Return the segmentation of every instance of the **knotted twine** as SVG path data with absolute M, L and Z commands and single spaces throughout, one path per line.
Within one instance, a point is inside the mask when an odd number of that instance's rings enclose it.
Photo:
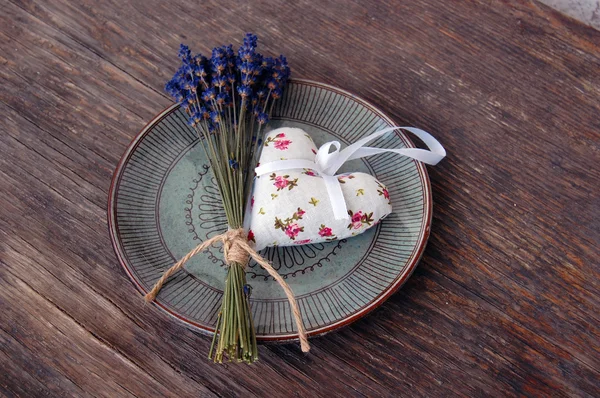
M 243 228 L 230 230 L 205 241 L 191 251 L 165 272 L 162 276 L 155 284 L 151 291 L 145 295 L 145 300 L 148 302 L 154 301 L 165 282 L 175 273 L 180 270 L 187 261 L 197 254 L 205 250 L 214 243 L 218 242 L 222 242 L 224 250 L 224 258 L 227 266 L 234 262 L 244 267 L 248 264 L 250 256 L 253 259 L 273 277 L 280 285 L 284 291 L 287 297 L 291 307 L 297 327 L 301 348 L 303 352 L 308 352 L 310 347 L 299 309 L 293 293 L 289 286 L 266 259 L 261 256 L 248 244 L 245 233 Z

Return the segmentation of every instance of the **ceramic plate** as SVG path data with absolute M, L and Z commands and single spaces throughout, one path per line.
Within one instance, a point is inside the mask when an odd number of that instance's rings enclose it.
M 146 293 L 166 269 L 202 241 L 226 230 L 226 222 L 217 187 L 194 130 L 187 125 L 185 112 L 175 104 L 161 113 L 138 134 L 127 149 L 115 171 L 109 195 L 109 228 L 115 251 L 126 272 L 140 291 Z M 341 171 L 362 171 L 372 174 L 388 187 L 394 212 L 376 227 L 359 236 L 330 243 L 266 249 L 261 253 L 269 259 L 295 292 L 307 330 L 313 336 L 334 330 L 363 316 L 378 306 L 404 283 L 417 265 L 428 238 L 431 219 L 431 190 L 425 167 L 415 161 L 392 154 L 383 154 L 374 157 L 348 162 Z M 292 80 L 275 108 L 269 130 L 284 126 L 302 128 L 312 136 L 318 145 L 335 139 L 345 145 L 394 123 L 377 108 L 347 92 L 324 84 L 302 80 Z M 188 261 L 185 272 L 180 272 L 165 285 L 155 303 L 169 314 L 206 333 L 213 333 L 223 293 L 226 270 L 218 245 Z M 258 339 L 262 341 L 283 341 L 297 338 L 289 305 L 280 286 L 254 263 L 247 268 L 248 282 L 252 286 L 251 305 Z M 387 135 L 369 145 L 386 148 L 414 146 L 404 133 Z

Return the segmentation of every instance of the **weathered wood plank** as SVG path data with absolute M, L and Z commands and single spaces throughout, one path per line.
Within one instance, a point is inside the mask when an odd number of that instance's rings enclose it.
M 600 296 L 598 250 L 600 243 L 600 147 L 600 34 L 531 1 L 483 2 L 315 2 L 255 1 L 250 4 L 143 1 L 124 4 L 111 1 L 10 1 L 0 16 L 0 116 L 0 264 L 0 362 L 7 370 L 0 378 L 0 391 L 6 395 L 82 395 L 367 396 L 498 396 L 545 395 L 596 396 L 600 393 Z M 431 239 L 420 267 L 402 290 L 371 316 L 338 333 L 315 340 L 311 356 L 302 355 L 295 345 L 260 347 L 262 360 L 256 367 L 213 366 L 205 357 L 209 342 L 151 306 L 145 306 L 115 260 L 106 232 L 105 205 L 111 172 L 128 142 L 144 123 L 169 103 L 161 88 L 176 65 L 174 54 L 181 40 L 204 52 L 227 39 L 237 43 L 245 30 L 258 32 L 266 52 L 287 53 L 296 76 L 313 78 L 348 89 L 377 104 L 398 121 L 434 131 L 447 148 L 450 156 L 430 173 L 434 191 L 435 213 Z
M 32 289 L 23 281 L 2 270 L 3 290 L 2 310 L 4 315 L 10 317 L 9 330 L 5 332 L 20 344 L 36 352 L 37 356 L 48 358 L 42 363 L 64 374 L 68 374 L 73 386 L 81 389 L 78 393 L 87 395 L 85 391 L 91 392 L 93 396 L 130 396 L 134 395 L 123 385 L 134 386 L 138 393 L 148 395 L 156 394 L 170 395 L 169 389 L 159 384 L 140 369 L 122 357 L 110 347 L 103 344 L 93 337 L 83 328 Z M 50 373 L 46 386 L 54 389 L 58 395 L 63 390 L 51 384 L 57 379 Z M 63 388 L 70 389 L 69 384 Z
M 56 394 L 69 390 L 76 391 L 83 396 L 89 396 L 62 375 L 50 367 L 41 366 L 32 353 L 24 346 L 20 344 L 9 335 L 0 329 L 0 340 L 2 348 L 0 351 L 0 363 L 5 374 L 0 387 L 0 391 L 3 396 L 11 397 L 32 395 L 37 396 L 51 395 L 53 391 Z M 40 373 L 47 383 L 40 381 Z

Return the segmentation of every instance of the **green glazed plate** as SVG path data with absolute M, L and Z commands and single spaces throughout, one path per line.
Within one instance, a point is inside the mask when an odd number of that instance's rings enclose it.
M 109 194 L 108 218 L 111 237 L 118 259 L 137 288 L 145 294 L 167 268 L 204 240 L 225 231 L 227 226 L 220 198 L 213 176 L 194 130 L 187 125 L 185 112 L 175 104 L 162 112 L 137 135 L 127 149 L 115 171 Z M 394 212 L 377 226 L 356 237 L 328 243 L 264 249 L 263 253 L 294 290 L 309 335 L 314 336 L 334 330 L 360 318 L 381 304 L 405 282 L 415 268 L 423 252 L 430 230 L 432 207 L 430 184 L 425 167 L 416 161 L 391 154 L 384 154 L 348 163 L 342 171 L 362 171 L 372 174 L 388 187 Z M 295 79 L 290 82 L 274 110 L 269 130 L 285 126 L 302 128 L 312 136 L 318 146 L 327 141 L 336 140 L 346 145 L 394 123 L 374 106 L 343 90 L 316 82 Z M 226 271 L 221 248 L 217 246 L 191 259 L 184 268 L 164 286 L 155 304 L 174 317 L 205 333 L 213 333 L 223 293 Z M 289 305 L 280 286 L 255 263 L 250 263 L 247 269 L 248 282 L 252 287 L 251 308 L 259 341 L 284 341 L 298 338 Z M 380 138 L 370 145 L 386 148 L 414 146 L 405 134 L 397 133 Z

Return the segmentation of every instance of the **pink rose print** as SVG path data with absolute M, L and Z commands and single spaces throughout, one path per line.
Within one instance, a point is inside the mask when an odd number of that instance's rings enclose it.
M 254 205 L 254 201 L 255 202 L 254 196 L 252 196 L 251 199 L 251 207 L 255 206 Z
M 289 139 L 285 139 L 286 137 L 284 133 L 280 133 L 273 137 L 268 137 L 264 144 L 265 147 L 269 146 L 270 143 L 273 143 L 275 148 L 279 150 L 287 150 L 289 145 L 293 142 Z
M 299 225 L 297 221 L 301 220 L 303 215 L 305 214 L 305 211 L 300 208 L 289 218 L 282 220 L 275 216 L 275 229 L 281 229 L 290 239 L 295 240 L 299 233 L 304 231 L 304 227 Z M 303 244 L 302 242 L 298 244 Z
M 279 190 L 284 188 L 287 187 L 289 181 L 282 176 L 277 176 L 275 180 L 274 187 L 275 185 L 278 189 Z
M 383 190 L 383 194 L 384 198 L 389 199 L 389 193 L 387 189 L 388 188 L 384 188 Z
M 300 245 L 307 244 L 311 242 L 311 239 L 305 239 L 303 240 L 295 241 L 294 244 Z
M 378 186 L 379 188 L 378 190 L 379 196 L 383 196 L 388 202 L 389 205 L 390 203 L 390 197 L 389 192 L 385 186 L 378 182 Z
M 309 176 L 316 176 L 317 174 L 311 169 L 303 169 L 305 170 L 301 173 Z
M 373 216 L 373 212 L 366 214 L 361 211 L 358 211 L 354 214 L 351 209 L 347 211 L 351 218 L 351 221 L 347 228 L 350 229 L 360 229 L 365 224 L 371 226 L 374 221 L 372 217 Z
M 252 241 L 252 242 L 256 243 L 255 238 L 255 236 L 252 230 L 250 229 L 248 232 L 247 239 L 248 241 Z
M 322 237 L 326 239 L 328 241 L 336 240 L 337 238 L 330 227 L 327 227 L 325 224 L 321 224 L 318 234 Z
M 328 237 L 333 236 L 332 229 L 323 225 L 322 225 L 319 231 L 319 235 L 322 237 Z
M 270 180 L 274 181 L 273 185 L 277 188 L 277 191 L 287 188 L 290 190 L 297 186 L 298 177 L 297 179 L 291 180 L 288 178 L 291 176 L 287 175 L 278 176 L 274 173 L 273 172 L 270 176 Z
M 287 150 L 289 145 L 292 142 L 289 140 L 279 140 L 275 141 L 274 147 L 279 150 Z
M 298 224 L 294 223 L 289 225 L 285 228 L 285 234 L 293 240 L 296 238 L 299 233 L 303 231 L 303 227 L 300 227 Z

